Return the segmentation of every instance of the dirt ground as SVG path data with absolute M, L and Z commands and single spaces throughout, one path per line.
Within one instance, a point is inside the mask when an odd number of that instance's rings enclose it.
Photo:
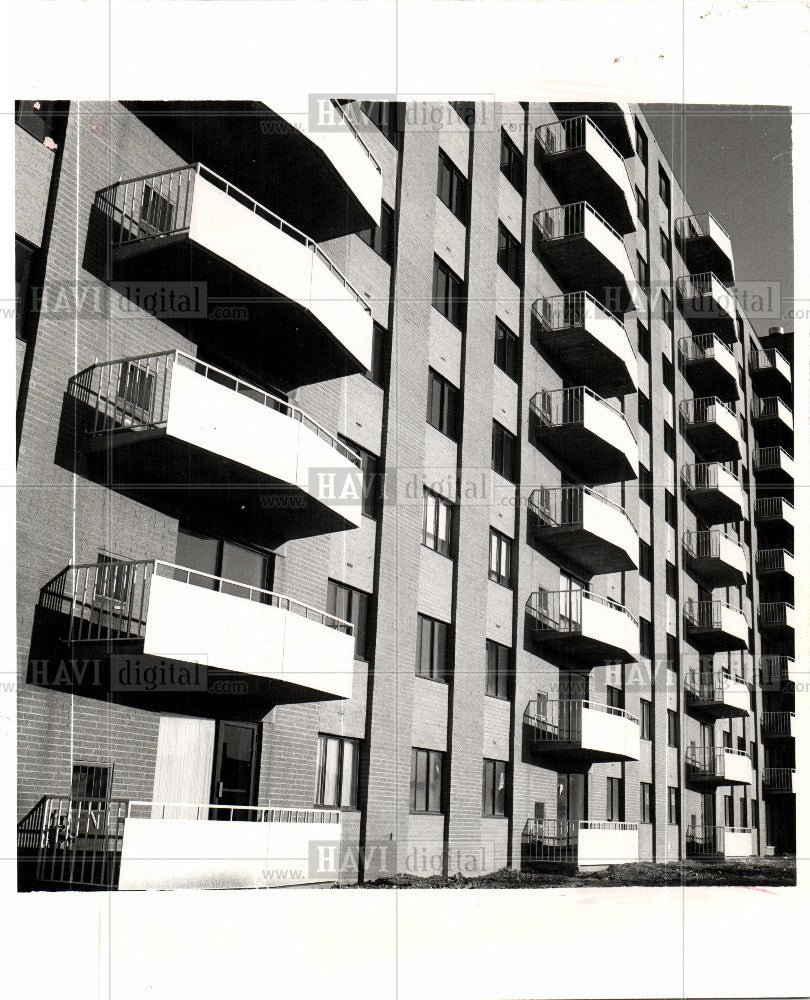
M 610 866 L 601 872 L 570 874 L 521 872 L 508 868 L 483 876 L 425 877 L 402 875 L 363 884 L 360 888 L 545 888 L 568 887 L 655 886 L 788 886 L 796 885 L 796 866 L 794 857 L 686 861 L 667 864 L 644 863 Z

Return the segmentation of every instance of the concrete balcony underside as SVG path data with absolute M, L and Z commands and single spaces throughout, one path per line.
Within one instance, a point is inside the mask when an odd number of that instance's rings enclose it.
M 709 279 L 693 282 L 679 278 L 677 287 L 683 316 L 691 330 L 696 334 L 713 333 L 721 337 L 727 342 L 736 341 L 736 312 L 732 293 L 713 275 Z
M 698 478 L 693 480 L 683 479 L 685 500 L 693 510 L 700 514 L 707 523 L 712 525 L 738 521 L 743 517 L 744 497 L 742 488 L 732 475 L 725 473 L 721 468 L 715 477 Z
M 582 232 L 551 240 L 541 239 L 535 222 L 535 248 L 553 276 L 557 284 L 565 291 L 585 290 L 601 302 L 615 304 L 621 312 L 632 308 L 632 292 L 634 280 L 624 243 L 604 227 L 600 230 L 600 223 L 594 221 Z
M 734 540 L 718 533 L 707 545 L 702 537 L 704 533 L 689 533 L 685 536 L 683 548 L 685 567 L 690 574 L 711 588 L 742 585 L 747 577 L 747 560 L 745 550 Z
M 705 232 L 685 232 L 680 239 L 682 256 L 689 270 L 693 273 L 709 272 L 714 274 L 725 284 L 734 284 L 734 266 L 733 253 L 730 240 L 722 228 L 709 215 L 708 224 L 704 226 Z
M 187 162 L 203 162 L 320 242 L 369 227 L 379 222 L 382 181 L 380 172 L 349 127 L 335 115 L 335 120 L 321 131 L 308 132 L 296 126 L 290 117 L 259 101 L 128 101 L 122 103 Z
M 536 545 L 557 554 L 566 562 L 578 567 L 588 577 L 612 573 L 633 571 L 637 566 L 638 539 L 636 535 L 636 555 L 622 540 L 590 521 L 583 524 L 552 526 L 542 524 L 536 516 L 530 514 L 530 523 Z
M 145 185 L 150 181 L 158 188 L 158 180 L 123 182 L 121 194 L 108 196 L 124 203 L 105 210 L 113 222 L 126 212 L 128 186 L 144 185 L 143 195 L 136 188 L 134 221 L 124 214 L 124 227 L 112 247 L 108 274 L 116 290 L 131 301 L 134 314 L 139 289 L 148 281 L 164 285 L 168 274 L 175 281 L 186 283 L 192 309 L 167 311 L 160 318 L 203 349 L 207 356 L 223 367 L 258 380 L 267 379 L 285 391 L 296 386 L 366 371 L 371 363 L 372 314 L 319 249 L 281 222 L 252 209 L 199 173 L 185 181 L 167 202 L 178 219 L 173 232 L 149 236 L 140 201 L 149 197 Z M 100 194 L 96 204 L 106 204 Z
M 696 396 L 714 394 L 726 402 L 738 400 L 740 396 L 740 390 L 734 357 L 729 354 L 727 360 L 724 355 L 720 355 L 721 348 L 717 348 L 717 356 L 708 356 L 684 359 L 682 363 L 685 377 Z
M 741 458 L 741 441 L 736 418 L 721 406 L 717 406 L 714 412 L 705 416 L 705 420 L 699 416 L 693 419 L 682 418 L 683 435 L 695 452 L 708 461 L 731 461 Z
M 528 739 L 534 753 L 545 758 L 550 767 L 564 769 L 563 764 L 566 760 L 581 763 L 620 762 L 638 760 L 640 755 L 640 732 L 638 720 L 625 713 L 587 702 L 550 702 L 545 705 L 545 716 L 536 710 L 524 712 L 524 723 Z
M 734 651 L 748 649 L 748 624 L 743 612 L 720 602 L 688 602 L 684 611 L 685 633 L 688 641 L 697 648 L 707 652 Z M 710 610 L 709 605 L 714 605 Z

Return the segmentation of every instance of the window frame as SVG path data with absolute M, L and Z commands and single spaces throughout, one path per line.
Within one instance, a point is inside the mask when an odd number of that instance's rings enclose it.
M 486 639 L 485 644 L 486 667 L 485 684 L 485 695 L 505 701 L 511 701 L 512 648 L 494 640 Z
M 679 720 L 677 711 L 672 709 L 667 709 L 667 747 L 673 749 L 679 749 L 680 741 L 679 724 Z
M 518 438 L 499 422 L 493 419 L 492 428 L 492 470 L 513 485 L 517 485 L 517 450 Z
M 654 733 L 653 724 L 653 702 L 649 699 L 641 698 L 639 711 L 640 717 L 640 739 L 652 742 Z
M 438 683 L 447 684 L 452 670 L 451 635 L 451 628 L 450 624 L 421 613 L 417 613 L 417 640 L 415 676 Z M 422 670 L 427 661 L 428 670 Z
M 468 187 L 467 178 L 443 149 L 439 147 L 438 157 L 437 197 L 454 216 L 460 222 L 465 226 L 468 224 Z
M 434 254 L 434 260 L 432 294 L 432 307 L 463 333 L 466 325 L 466 284 L 438 254 Z
M 506 178 L 515 190 L 523 197 L 525 196 L 525 155 L 502 127 L 501 132 L 500 163 L 500 171 Z
M 493 818 L 505 818 L 507 814 L 508 774 L 507 761 L 489 758 L 484 758 L 482 773 L 482 817 Z M 501 797 L 502 800 L 500 812 L 498 806 L 498 785 L 499 777 L 503 785 Z M 488 782 L 488 772 L 492 772 Z
M 460 390 L 452 383 L 433 368 L 428 368 L 427 412 L 426 422 L 456 444 L 458 440 L 460 406 Z
M 411 764 L 410 797 L 410 810 L 411 814 L 436 815 L 444 815 L 445 754 L 443 751 L 438 751 L 425 748 L 412 747 Z M 425 760 L 424 809 L 418 800 L 419 764 L 419 760 Z M 431 794 L 431 774 L 435 773 L 434 764 L 438 764 L 438 791 Z M 430 809 L 431 804 L 435 804 L 438 797 L 438 809 Z
M 512 569 L 514 541 L 509 536 L 490 525 L 489 542 L 489 557 L 488 576 L 489 580 L 512 590 L 513 567 Z M 493 565 L 493 554 L 495 557 Z
M 357 232 L 357 236 L 379 256 L 388 266 L 393 266 L 396 250 L 396 212 L 385 202 L 381 200 L 381 215 L 379 224 Z
M 359 761 L 361 740 L 332 733 L 318 733 L 316 752 L 316 779 L 314 800 L 313 804 L 315 808 L 325 808 L 346 811 L 357 811 Z M 335 775 L 337 797 L 339 801 L 332 803 L 326 801 L 326 785 L 328 773 L 328 751 L 329 741 L 336 743 L 338 756 Z M 346 748 L 347 744 L 353 746 L 350 765 L 351 769 L 347 802 L 343 801 L 345 786 Z
M 645 824 L 652 824 L 654 815 L 654 801 L 653 784 L 650 782 L 640 781 L 639 786 L 640 790 L 639 811 L 639 822 Z
M 498 229 L 497 264 L 516 286 L 522 287 L 522 244 L 499 219 Z
M 668 786 L 667 815 L 668 825 L 680 825 L 680 807 L 679 790 L 678 786 Z
M 423 508 L 422 545 L 427 548 L 447 558 L 452 558 L 453 554 L 452 539 L 454 508 L 454 503 L 423 484 Z
M 370 658 L 368 645 L 369 639 L 369 620 L 371 616 L 372 595 L 366 592 L 337 580 L 330 578 L 327 582 L 327 614 L 352 622 L 355 641 L 354 659 L 364 662 L 368 662 Z M 347 597 L 348 614 L 344 615 L 337 612 L 337 599 L 339 593 L 345 593 Z M 357 620 L 355 620 L 355 603 L 358 609 Z
M 521 364 L 520 337 L 509 328 L 503 321 L 496 317 L 495 328 L 494 365 L 519 386 L 521 379 Z M 499 353 L 499 344 L 504 345 Z

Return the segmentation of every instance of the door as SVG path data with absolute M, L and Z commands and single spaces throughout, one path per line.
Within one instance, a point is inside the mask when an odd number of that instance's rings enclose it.
M 575 859 L 576 852 L 579 821 L 585 819 L 587 811 L 586 800 L 586 775 L 575 773 L 558 773 L 558 794 L 557 807 L 558 829 L 558 843 L 572 853 Z
M 215 740 L 215 724 L 213 720 L 193 717 L 162 715 L 159 722 L 157 753 L 152 802 L 152 816 L 156 819 L 204 819 L 210 791 L 211 771 Z
M 717 853 L 716 834 L 716 803 L 714 793 L 703 793 L 701 800 L 701 818 L 703 830 L 703 851 L 708 854 L 712 854 Z
M 247 722 L 218 721 L 214 757 L 211 802 L 213 806 L 255 806 L 257 761 L 258 757 L 258 724 Z M 254 814 L 250 811 L 239 812 L 224 808 L 211 809 L 211 818 L 224 820 L 235 819 L 250 819 Z

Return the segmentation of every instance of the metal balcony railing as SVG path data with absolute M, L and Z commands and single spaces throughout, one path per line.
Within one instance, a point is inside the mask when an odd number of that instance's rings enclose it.
M 69 566 L 46 584 L 41 593 L 41 605 L 47 609 L 69 615 L 68 642 L 95 642 L 109 640 L 134 640 L 144 638 L 151 580 L 156 575 L 268 605 L 297 614 L 348 635 L 353 635 L 353 624 L 284 595 L 160 560 L 112 561 Z
M 719 529 L 711 529 L 700 531 L 685 531 L 683 538 L 683 543 L 685 551 L 694 558 L 721 558 L 721 545 L 724 540 L 737 548 L 745 555 L 745 546 L 738 540 Z
M 578 859 L 579 832 L 583 830 L 628 831 L 638 832 L 638 823 L 627 822 L 582 820 L 578 822 L 552 819 L 542 820 L 532 818 L 526 821 L 521 838 L 523 859 L 527 861 L 575 863 Z
M 535 300 L 533 307 L 533 313 L 540 325 L 547 331 L 558 331 L 583 327 L 591 315 L 609 320 L 626 335 L 626 329 L 623 322 L 588 292 L 580 291 Z
M 679 351 L 684 361 L 693 361 L 711 359 L 720 356 L 724 356 L 722 352 L 733 360 L 733 353 L 724 342 L 713 333 L 708 333 L 679 338 Z
M 780 417 L 783 409 L 792 419 L 793 413 L 791 408 L 778 397 L 773 396 L 761 398 L 754 396 L 752 401 L 751 412 L 753 419 L 765 419 Z
M 528 507 L 538 518 L 543 525 L 550 527 L 573 527 L 582 525 L 584 513 L 584 498 L 588 496 L 623 515 L 635 532 L 636 528 L 626 509 L 588 486 L 567 486 L 565 487 L 540 487 L 532 492 L 528 500 Z
M 780 655 L 764 655 L 759 659 L 760 681 L 761 686 L 769 686 L 790 680 L 790 676 L 794 662 L 792 657 Z
M 715 423 L 718 419 L 718 410 L 721 408 L 731 415 L 737 424 L 739 431 L 739 419 L 736 413 L 725 403 L 717 397 L 699 397 L 683 400 L 680 404 L 680 411 L 685 423 L 689 425 Z
M 112 184 L 96 193 L 96 206 L 116 227 L 110 235 L 114 249 L 141 241 L 185 234 L 190 230 L 195 179 L 198 175 L 214 185 L 235 201 L 310 250 L 370 315 L 371 307 L 314 240 L 223 178 L 199 162 L 189 165 Z
M 729 755 L 745 757 L 750 760 L 750 756 L 747 751 L 739 750 L 728 747 L 701 747 L 693 744 L 687 751 L 685 757 L 687 769 L 693 777 L 724 777 L 726 773 L 725 761 Z
M 728 287 L 712 272 L 703 272 L 695 275 L 683 275 L 678 278 L 676 284 L 678 290 L 684 299 L 690 299 L 713 294 L 717 290 L 716 286 L 719 286 L 720 294 L 724 298 L 729 311 L 734 311 L 734 296 Z
M 677 237 L 682 240 L 709 235 L 712 228 L 716 228 L 725 235 L 727 239 L 731 242 L 729 234 L 709 212 L 675 219 L 675 232 Z
M 180 819 L 198 821 L 216 820 L 221 821 L 247 821 L 267 823 L 316 823 L 339 824 L 341 815 L 339 810 L 308 808 L 293 808 L 268 806 L 216 805 L 207 803 L 157 802 L 144 800 L 128 802 L 127 816 L 133 818 L 144 818 L 156 821 Z
M 721 671 L 707 671 L 693 670 L 686 674 L 684 681 L 685 690 L 695 699 L 702 702 L 723 702 L 726 691 L 733 685 L 741 685 L 748 686 L 744 677 L 738 674 L 732 674 Z
M 756 499 L 754 507 L 755 517 L 761 519 L 791 519 L 793 515 L 794 509 L 793 505 L 788 501 L 781 497 L 766 497 Z
M 785 461 L 793 462 L 793 456 L 780 446 L 756 447 L 753 453 L 753 463 L 755 469 L 761 469 L 778 468 L 782 466 Z
M 787 560 L 793 560 L 793 553 L 783 548 L 777 549 L 760 549 L 757 553 L 757 568 L 766 572 L 785 571 L 787 567 Z
M 768 625 L 787 625 L 789 616 L 793 613 L 794 609 L 793 605 L 787 602 L 766 602 L 758 604 L 758 612 L 760 623 Z
M 587 590 L 573 590 L 551 591 L 541 588 L 530 596 L 526 606 L 528 613 L 535 619 L 537 629 L 579 633 L 582 629 L 582 600 L 586 599 L 623 614 L 637 627 L 639 622 L 625 607 L 610 599 L 595 594 Z
M 687 827 L 685 844 L 687 856 L 693 857 L 702 856 L 723 855 L 725 851 L 725 839 L 727 834 L 753 834 L 752 828 L 746 827 L 735 827 L 690 825 Z
M 586 218 L 590 215 L 609 231 L 623 246 L 623 238 L 588 202 L 583 201 L 547 209 L 542 209 L 535 213 L 534 220 L 539 234 L 543 241 L 549 242 L 576 236 L 584 235 L 585 230 Z
M 584 710 L 593 711 L 626 719 L 638 725 L 639 719 L 622 709 L 587 700 L 572 700 L 543 701 L 533 700 L 529 702 L 524 712 L 524 723 L 531 727 L 535 739 L 539 742 L 580 742 L 582 738 L 582 714 Z
M 94 409 L 93 424 L 89 431 L 92 435 L 127 430 L 138 430 L 165 427 L 168 416 L 172 369 L 176 364 L 259 404 L 274 410 L 303 425 L 357 467 L 361 465 L 360 457 L 337 437 L 329 432 L 299 408 L 291 404 L 283 397 L 259 388 L 179 350 L 171 350 L 153 354 L 131 357 L 92 365 L 72 377 L 69 384 L 78 399 Z
M 729 610 L 744 616 L 742 609 L 721 601 L 701 601 L 687 600 L 684 606 L 684 615 L 688 623 L 694 628 L 702 630 L 718 630 L 723 628 L 723 619 L 722 614 L 724 609 Z
M 532 397 L 530 405 L 542 426 L 560 426 L 584 422 L 586 396 L 603 407 L 613 418 L 618 418 L 631 430 L 624 414 L 586 386 L 552 390 L 541 390 Z
M 117 889 L 124 829 L 128 800 L 103 798 L 96 799 L 44 796 L 19 823 L 17 829 L 17 843 L 20 857 L 31 860 L 36 881 L 41 884 L 60 884 L 80 888 Z
M 776 348 L 758 349 L 752 347 L 749 358 L 749 368 L 751 372 L 757 372 L 769 370 L 777 370 L 781 367 L 779 362 L 790 371 L 790 364 L 786 358 Z
M 763 779 L 762 777 L 763 788 L 772 791 L 792 792 L 795 769 L 782 767 L 767 767 L 763 769 Z
M 772 736 L 790 736 L 792 732 L 795 718 L 794 713 L 788 712 L 777 712 L 770 711 L 762 713 L 761 720 L 762 734 Z
M 584 147 L 586 143 L 586 136 L 589 127 L 593 129 L 624 164 L 624 157 L 616 147 L 604 134 L 591 118 L 586 115 L 574 118 L 539 125 L 535 132 L 538 141 L 546 155 L 553 155 Z
M 686 465 L 682 468 L 681 477 L 683 484 L 689 489 L 717 489 L 719 485 L 719 469 L 723 469 L 725 474 L 735 483 L 739 483 L 738 477 L 722 463 L 714 462 L 710 463 L 701 463 Z

